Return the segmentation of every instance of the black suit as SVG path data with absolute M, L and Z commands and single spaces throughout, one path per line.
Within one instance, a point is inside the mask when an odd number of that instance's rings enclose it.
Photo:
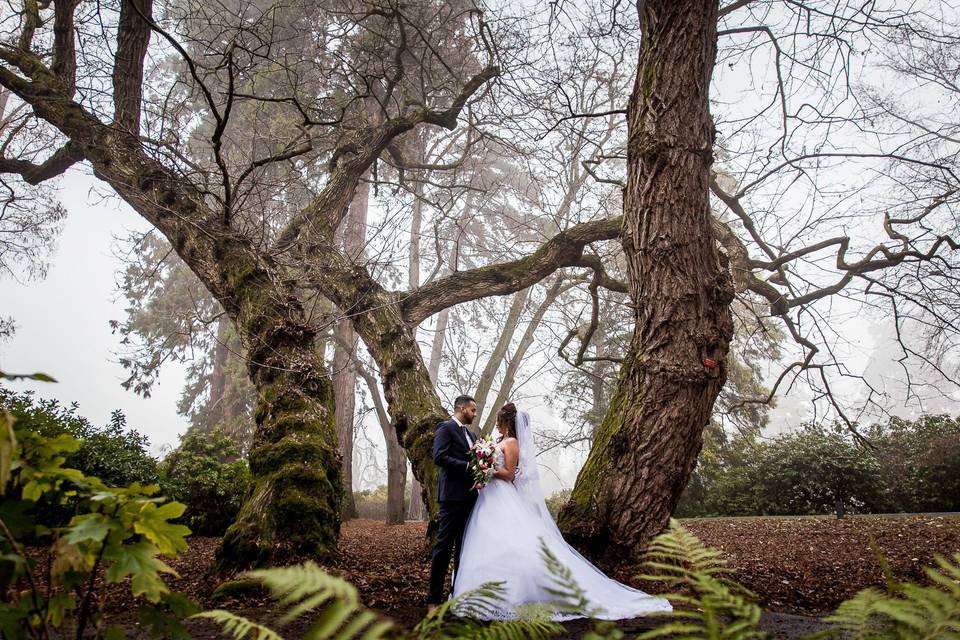
M 436 425 L 433 450 L 434 460 L 440 469 L 438 493 L 440 506 L 437 537 L 432 556 L 429 592 L 426 602 L 437 605 L 442 601 L 443 589 L 451 554 L 454 554 L 454 580 L 459 568 L 460 554 L 465 527 L 478 495 L 473 486 L 472 474 L 469 468 L 469 449 L 475 438 L 472 433 L 469 443 L 462 428 L 452 419 Z

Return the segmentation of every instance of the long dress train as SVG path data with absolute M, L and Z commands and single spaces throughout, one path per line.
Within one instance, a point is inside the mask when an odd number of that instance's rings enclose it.
M 462 546 L 459 572 L 454 578 L 454 596 L 458 596 L 487 582 L 504 582 L 506 602 L 514 606 L 555 601 L 556 597 L 548 592 L 547 588 L 555 585 L 544 563 L 541 552 L 541 538 L 560 562 L 570 569 L 573 578 L 584 591 L 591 607 L 603 609 L 593 617 L 610 620 L 633 618 L 654 612 L 672 611 L 667 599 L 655 597 L 611 579 L 605 575 L 564 540 L 552 519 L 546 522 L 543 514 L 510 482 L 494 478 L 480 493 L 467 525 Z M 478 616 L 487 619 L 516 619 L 517 612 L 511 607 Z M 584 616 L 556 611 L 551 616 L 556 620 L 570 619 Z M 495 454 L 495 464 L 503 467 L 503 454 L 498 445 Z

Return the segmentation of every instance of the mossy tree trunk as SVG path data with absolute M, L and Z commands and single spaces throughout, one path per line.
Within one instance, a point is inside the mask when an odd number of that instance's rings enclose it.
M 290 292 L 294 288 L 279 280 L 275 273 L 261 267 L 262 261 L 244 255 L 224 261 L 234 267 L 223 274 L 233 293 L 224 304 L 237 326 L 248 357 L 248 372 L 257 392 L 254 416 L 256 429 L 249 456 L 253 485 L 235 522 L 226 533 L 217 554 L 218 566 L 226 570 L 285 563 L 302 558 L 327 557 L 335 549 L 339 533 L 343 493 L 342 474 L 336 434 L 333 388 L 320 356 L 315 349 L 316 331 L 307 321 L 300 300 Z
M 380 294 L 368 298 L 368 313 L 354 317 L 355 325 L 378 365 L 385 398 L 399 445 L 407 452 L 416 480 L 421 484 L 422 498 L 432 520 L 436 514 L 437 469 L 433 462 L 432 448 L 434 431 L 437 424 L 449 417 L 435 391 L 414 336 L 414 328 L 403 321 L 397 296 L 381 290 Z
M 731 304 L 734 292 L 726 266 L 712 234 L 708 187 L 714 134 L 707 96 L 716 52 L 717 3 L 698 0 L 652 0 L 640 4 L 642 33 L 638 74 L 628 109 L 629 134 L 623 244 L 627 257 L 631 296 L 635 306 L 635 332 L 619 378 L 618 387 L 567 505 L 563 508 L 559 523 L 570 540 L 597 556 L 619 557 L 636 552 L 665 526 L 693 470 L 702 442 L 702 433 L 727 374 L 724 362 L 732 335 Z

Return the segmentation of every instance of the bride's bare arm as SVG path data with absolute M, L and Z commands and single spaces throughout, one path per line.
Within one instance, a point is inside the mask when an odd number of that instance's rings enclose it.
M 493 476 L 511 482 L 515 479 L 519 453 L 518 441 L 514 438 L 507 438 L 500 445 L 504 455 L 504 466 L 496 469 Z

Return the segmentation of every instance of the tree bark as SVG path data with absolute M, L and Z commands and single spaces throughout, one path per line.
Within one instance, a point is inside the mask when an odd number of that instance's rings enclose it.
M 397 436 L 382 397 L 380 387 L 372 373 L 354 357 L 353 361 L 359 375 L 364 379 L 372 398 L 376 415 L 384 436 L 387 448 L 388 492 L 386 524 L 403 524 L 405 520 L 405 502 L 404 498 L 407 470 L 407 458 L 397 439 Z
M 339 450 L 342 458 L 345 495 L 343 506 L 343 519 L 357 518 L 358 514 L 353 493 L 353 458 L 356 399 L 357 370 L 354 362 L 357 351 L 357 338 L 349 316 L 350 310 L 340 310 L 341 316 L 335 326 L 335 342 L 332 372 L 335 395 L 336 418 Z M 342 245 L 348 260 L 360 263 L 364 261 L 369 194 L 369 184 L 361 181 L 355 191 L 349 212 L 344 221 L 342 232 Z
M 726 377 L 725 360 L 732 335 L 731 303 L 734 293 L 725 262 L 713 238 L 709 202 L 709 179 L 714 133 L 707 99 L 716 52 L 717 1 L 651 0 L 640 4 L 642 36 L 638 72 L 628 109 L 629 134 L 623 244 L 627 256 L 630 292 L 635 308 L 635 333 L 620 373 L 617 389 L 568 503 L 561 512 L 560 525 L 571 541 L 596 557 L 620 558 L 635 554 L 665 526 L 693 470 L 712 407 Z
M 227 344 L 229 325 L 229 319 L 222 317 L 218 322 L 216 344 L 214 348 L 213 365 L 211 376 L 208 419 L 207 424 L 211 430 L 223 422 L 225 414 L 225 399 L 227 384 L 227 363 L 230 351 Z
M 342 463 L 342 473 L 345 492 L 342 515 L 344 519 L 357 518 L 357 511 L 353 493 L 353 466 L 354 424 L 356 409 L 356 390 L 357 374 L 350 355 L 356 352 L 357 339 L 349 318 L 342 317 L 337 320 L 335 328 L 336 340 L 331 368 L 335 402 L 335 413 L 338 447 Z
M 329 557 L 335 549 L 339 533 L 343 485 L 335 429 L 333 388 L 321 360 L 314 348 L 316 336 L 298 299 L 293 294 L 280 299 L 275 277 L 258 270 L 256 260 L 224 261 L 231 267 L 225 275 L 236 294 L 224 304 L 236 324 L 249 357 L 248 372 L 258 394 L 254 415 L 257 426 L 249 456 L 253 484 L 235 523 L 227 530 L 217 554 L 218 566 L 225 570 L 284 563 L 303 558 Z
M 397 438 L 397 436 L 388 418 L 386 422 L 381 422 L 386 443 L 387 451 L 388 493 L 386 521 L 386 525 L 403 524 L 406 518 L 406 507 L 405 494 L 407 475 L 407 457 Z

